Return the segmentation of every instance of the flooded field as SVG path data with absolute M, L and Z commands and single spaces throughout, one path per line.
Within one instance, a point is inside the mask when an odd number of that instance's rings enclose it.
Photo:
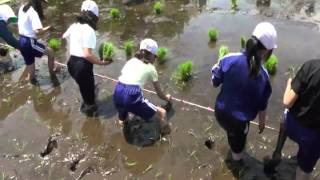
M 148 148 L 129 144 L 120 127 L 115 124 L 117 117 L 111 95 L 115 84 L 111 81 L 96 77 L 100 117 L 96 118 L 87 118 L 79 112 L 81 98 L 76 84 L 64 68 L 55 78 L 50 78 L 47 71 L 46 60 L 37 60 L 38 69 L 37 75 L 40 80 L 40 86 L 33 86 L 21 80 L 24 75 L 24 65 L 12 72 L 0 74 L 0 178 L 9 179 L 126 179 L 209 179 L 222 180 L 235 179 L 256 180 L 271 179 L 292 180 L 295 173 L 296 163 L 292 157 L 296 154 L 297 146 L 288 139 L 283 152 L 285 157 L 273 178 L 266 177 L 263 172 L 263 157 L 271 154 L 274 149 L 278 132 L 267 129 L 259 136 L 257 126 L 250 125 L 244 169 L 236 175 L 224 161 L 228 154 L 229 149 L 224 131 L 217 124 L 213 113 L 177 102 L 173 102 L 173 109 L 170 113 L 170 120 L 173 125 L 172 133 Z M 279 37 L 278 48 L 274 52 L 279 58 L 278 72 L 271 78 L 273 91 L 268 110 L 267 125 L 277 129 L 284 109 L 281 102 L 287 78 L 286 72 L 290 65 L 298 66 L 310 59 L 320 57 L 320 53 L 317 49 L 320 43 L 320 3 L 315 1 L 291 0 L 273 0 L 270 6 L 254 0 L 240 0 L 238 4 L 239 11 L 232 11 L 229 0 L 166 0 L 164 11 L 161 15 L 154 15 L 152 8 L 154 1 L 129 2 L 125 6 L 121 0 L 97 0 L 101 15 L 97 34 L 99 43 L 106 41 L 112 41 L 117 47 L 115 62 L 106 67 L 95 67 L 96 73 L 117 79 L 126 60 L 125 54 L 121 46 L 125 40 L 133 40 L 137 45 L 142 38 L 149 37 L 155 39 L 161 47 L 169 48 L 169 60 L 163 65 L 157 65 L 163 87 L 175 97 L 185 99 L 206 106 L 213 107 L 219 89 L 213 89 L 210 82 L 210 72 L 212 65 L 217 61 L 219 45 L 228 45 L 233 53 L 240 50 L 240 36 L 249 37 L 256 24 L 261 21 L 270 21 L 275 25 Z M 49 0 L 49 6 L 46 11 L 45 25 L 52 24 L 56 30 L 40 38 L 44 41 L 53 38 L 59 38 L 73 21 L 80 9 L 81 0 Z M 196 76 L 185 89 L 179 88 L 170 78 L 178 64 L 186 60 L 192 60 L 195 66 Z M 217 43 L 210 43 L 207 33 L 209 28 L 218 28 L 219 36 Z M 68 51 L 64 42 L 64 48 L 55 53 L 60 63 L 67 63 Z M 108 14 L 111 7 L 118 7 L 121 12 L 121 20 L 111 20 Z M 155 95 L 145 92 L 146 97 L 157 103 L 162 103 Z M 213 139 L 215 143 L 210 151 L 204 144 L 207 139 Z M 313 174 L 313 179 L 320 179 L 319 163 Z M 49 140 L 51 148 L 47 149 L 48 155 L 43 158 L 39 153 L 44 153 Z M 21 59 L 15 58 L 14 63 L 21 63 Z M 0 62 L 6 62 L 6 58 L 1 58 Z

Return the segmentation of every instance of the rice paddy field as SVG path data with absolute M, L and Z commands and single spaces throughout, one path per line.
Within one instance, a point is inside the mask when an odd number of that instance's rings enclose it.
M 237 172 L 225 162 L 229 151 L 226 135 L 217 123 L 213 112 L 174 101 L 168 117 L 173 124 L 171 134 L 157 140 L 157 123 L 132 124 L 129 129 L 116 126 L 117 114 L 112 101 L 112 94 L 115 83 L 106 79 L 95 77 L 100 117 L 88 118 L 79 112 L 81 98 L 76 84 L 64 67 L 56 77 L 50 78 L 45 58 L 36 61 L 39 86 L 34 86 L 23 80 L 24 74 L 23 60 L 18 52 L 10 52 L 10 56 L 2 57 L 0 61 L 0 179 L 60 180 L 79 179 L 97 180 L 104 179 L 123 179 L 127 180 L 146 179 L 201 179 L 230 180 L 234 179 L 255 180 L 275 179 L 280 180 L 293 180 L 295 174 L 297 145 L 290 140 L 286 142 L 283 152 L 283 160 L 272 177 L 266 176 L 263 170 L 263 160 L 265 156 L 271 155 L 276 144 L 278 132 L 267 128 L 262 134 L 258 134 L 258 127 L 252 124 L 249 132 L 243 168 Z M 238 0 L 236 8 L 229 0 L 171 0 L 161 1 L 160 13 L 154 9 L 155 1 L 134 0 L 130 1 L 112 0 L 97 0 L 100 10 L 100 19 L 97 32 L 97 56 L 99 44 L 106 42 L 112 42 L 114 46 L 114 62 L 108 66 L 95 66 L 95 73 L 117 79 L 123 66 L 128 58 L 123 42 L 132 41 L 136 52 L 139 41 L 147 37 L 155 39 L 161 47 L 166 49 L 165 63 L 155 64 L 159 74 L 162 87 L 175 97 L 187 100 L 208 107 L 213 107 L 219 89 L 214 89 L 211 84 L 211 68 L 218 60 L 220 45 L 228 46 L 230 52 L 239 52 L 241 47 L 240 37 L 249 38 L 256 24 L 262 21 L 268 21 L 274 24 L 278 32 L 278 48 L 273 52 L 278 58 L 278 68 L 271 80 L 273 91 L 269 104 L 267 119 L 268 126 L 278 129 L 283 114 L 282 98 L 288 76 L 286 71 L 293 66 L 297 67 L 307 60 L 320 57 L 318 49 L 320 42 L 320 3 L 315 0 L 271 0 L 269 5 L 268 1 Z M 45 42 L 53 38 L 60 38 L 64 32 L 74 21 L 82 2 L 78 0 L 50 0 L 45 12 L 46 18 L 43 25 L 54 25 L 54 30 L 39 38 Z M 193 62 L 193 78 L 183 85 L 173 80 L 172 75 L 180 64 L 189 60 Z M 67 42 L 63 41 L 60 49 L 54 52 L 58 61 L 65 64 L 68 60 Z M 218 35 L 216 41 L 211 41 L 208 35 L 209 29 L 218 29 Z M 146 97 L 159 105 L 163 103 L 153 94 L 145 92 Z M 320 179 L 320 168 L 319 162 L 312 174 L 312 179 Z M 211 150 L 206 147 L 204 142 L 210 139 L 214 142 Z M 119 13 L 115 19 L 110 12 L 112 8 L 119 9 Z M 139 132 L 139 136 L 129 137 L 133 132 Z M 154 145 L 144 147 L 140 145 L 150 142 Z M 17 13 L 19 4 L 12 4 Z M 153 89 L 150 83 L 146 88 Z

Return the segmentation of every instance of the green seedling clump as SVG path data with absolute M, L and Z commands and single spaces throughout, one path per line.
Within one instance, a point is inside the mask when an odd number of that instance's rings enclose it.
M 58 51 L 60 48 L 62 43 L 60 43 L 62 42 L 58 39 L 53 38 L 48 41 L 48 46 L 54 51 Z
M 277 67 L 278 63 L 278 59 L 273 53 L 268 60 L 264 63 L 264 65 L 270 75 L 274 75 L 276 72 Z
M 211 29 L 208 31 L 208 35 L 210 39 L 210 41 L 217 41 L 218 35 L 218 30 L 216 29 Z
M 160 64 L 161 64 L 165 63 L 167 54 L 168 54 L 168 49 L 166 48 L 159 48 L 157 51 L 158 60 Z
M 241 36 L 240 42 L 241 46 L 241 49 L 245 49 L 246 47 L 246 40 L 244 36 Z
M 160 14 L 163 10 L 164 5 L 160 2 L 159 1 L 155 3 L 153 7 L 154 11 L 156 14 Z
M 194 66 L 192 61 L 188 60 L 189 61 L 186 61 L 178 66 L 178 67 L 174 74 L 174 78 L 180 82 L 186 82 L 190 80 L 193 76 L 193 70 Z
M 109 15 L 112 19 L 116 19 L 120 18 L 120 13 L 119 9 L 115 8 L 112 8 L 109 13 Z
M 231 7 L 234 11 L 235 10 L 238 8 L 237 1 L 238 0 L 231 0 Z
M 124 49 L 127 56 L 131 56 L 133 53 L 134 48 L 134 44 L 133 41 L 127 41 L 125 42 L 124 43 Z
M 219 53 L 218 62 L 219 63 L 222 58 L 229 53 L 229 48 L 226 46 L 222 45 L 219 49 Z
M 115 47 L 112 43 L 108 42 L 110 43 L 102 43 L 100 46 L 99 51 L 99 55 L 101 60 L 106 61 L 111 60 L 112 58 L 115 54 Z

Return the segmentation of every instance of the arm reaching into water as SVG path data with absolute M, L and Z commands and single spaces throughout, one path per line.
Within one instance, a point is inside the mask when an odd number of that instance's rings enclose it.
M 160 85 L 158 81 L 154 81 L 156 82 L 153 82 L 153 85 L 156 92 L 159 98 L 165 101 L 170 102 L 172 97 L 171 96 L 170 94 L 165 95 L 161 89 Z

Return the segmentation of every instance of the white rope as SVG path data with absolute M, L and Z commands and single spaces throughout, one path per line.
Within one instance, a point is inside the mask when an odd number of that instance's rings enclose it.
M 200 105 L 189 101 L 173 97 L 172 96 L 172 100 L 183 103 L 183 104 L 187 104 L 191 106 L 198 107 L 198 108 L 212 112 L 216 112 L 215 111 L 213 108 Z M 114 82 L 118 82 L 119 81 L 115 79 L 110 77 L 98 74 L 93 74 L 96 76 L 100 78 L 109 80 Z M 142 90 L 144 91 L 153 94 L 157 94 L 157 93 L 151 90 L 145 89 Z M 269 126 L 265 126 L 265 128 L 275 131 L 279 131 L 278 130 L 274 128 Z M 67 67 L 67 65 L 62 63 L 56 62 L 55 63 L 62 66 Z M 260 125 L 256 122 L 252 121 L 249 122 L 254 125 L 258 126 Z

